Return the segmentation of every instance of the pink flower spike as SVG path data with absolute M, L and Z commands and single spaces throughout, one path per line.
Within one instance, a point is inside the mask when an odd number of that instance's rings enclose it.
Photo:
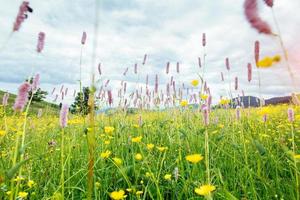
M 295 120 L 294 114 L 294 110 L 292 108 L 288 108 L 288 118 L 289 122 L 294 122 Z
M 247 67 L 248 75 L 248 82 L 251 82 L 252 78 L 252 68 L 251 63 L 248 63 Z
M 198 65 L 200 69 L 202 67 L 201 63 L 201 59 L 202 58 L 198 57 Z
M 224 76 L 222 71 L 221 74 L 221 81 L 224 81 Z
M 204 32 L 202 35 L 202 45 L 203 47 L 206 46 L 206 34 Z
M 207 106 L 205 105 L 202 106 L 203 118 L 205 126 L 209 125 L 209 111 Z
M 84 45 L 86 43 L 87 35 L 85 31 L 84 31 L 82 35 L 81 44 Z
M 67 126 L 68 118 L 68 114 L 69 108 L 67 104 L 63 104 L 61 108 L 60 115 L 60 124 L 61 128 L 65 128 Z
M 158 75 L 156 73 L 155 80 L 155 93 L 158 93 Z
M 21 25 L 25 20 L 26 18 L 27 20 L 28 12 L 33 12 L 33 9 L 29 7 L 29 2 L 27 1 L 23 1 L 20 7 L 19 6 L 19 11 L 17 15 L 16 19 L 13 25 L 13 30 L 14 32 L 19 30 L 20 29 Z
M 38 74 L 36 74 L 33 80 L 32 85 L 32 90 L 35 91 L 38 89 L 40 81 L 40 75 Z
M 226 68 L 229 72 L 230 69 L 229 58 L 226 58 L 225 60 Z
M 255 47 L 254 52 L 255 50 L 254 54 L 255 52 L 255 58 L 256 66 L 259 60 L 260 46 L 260 45 L 259 41 L 255 41 Z
M 112 94 L 111 90 L 108 90 L 108 102 L 110 106 L 114 103 L 113 102 Z
M 56 89 L 55 87 L 54 87 L 51 93 L 51 95 L 53 95 Z
M 240 110 L 240 106 L 237 106 L 236 109 L 236 119 L 239 120 L 240 120 L 241 116 Z
M 31 87 L 31 85 L 27 82 L 24 83 L 20 86 L 18 91 L 18 95 L 15 101 L 14 107 L 12 108 L 16 111 L 20 111 L 21 113 L 24 108 L 28 100 L 28 93 Z
M 246 18 L 253 28 L 254 28 L 260 33 L 268 34 L 272 34 L 272 32 L 270 26 L 266 23 L 268 22 L 263 21 L 258 14 L 257 0 L 245 0 L 244 5 L 244 11 Z
M 273 6 L 273 0 L 265 0 L 263 1 L 267 4 L 266 5 L 272 8 Z
M 38 37 L 37 52 L 40 53 L 41 53 L 41 52 L 44 48 L 45 37 L 45 33 L 44 32 L 40 32 L 38 36 Z
M 9 93 L 5 93 L 3 96 L 2 103 L 3 106 L 7 106 L 8 104 Z
M 101 63 L 99 63 L 98 66 L 98 72 L 100 76 L 102 74 L 101 67 Z
M 235 90 L 238 90 L 238 77 L 235 77 Z
M 145 65 L 147 58 L 147 54 L 144 55 L 142 66 L 143 65 Z
M 169 73 L 170 62 L 167 62 L 166 69 L 166 74 L 170 74 Z

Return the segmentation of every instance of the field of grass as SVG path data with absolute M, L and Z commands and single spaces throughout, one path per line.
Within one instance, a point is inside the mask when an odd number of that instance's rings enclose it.
M 176 109 L 166 112 L 142 111 L 137 114 L 127 114 L 121 111 L 113 114 L 100 115 L 96 116 L 96 142 L 94 172 L 94 189 L 92 193 L 93 199 L 235 199 L 283 199 L 290 200 L 299 198 L 299 186 L 297 180 L 299 174 L 298 153 L 296 147 L 300 145 L 299 130 L 300 111 L 298 107 L 293 108 L 296 114 L 294 122 L 289 122 L 287 114 L 288 105 L 261 108 L 245 109 L 241 111 L 241 119 L 237 120 L 235 110 L 227 109 L 213 110 L 210 114 L 210 124 L 205 126 L 200 112 L 188 108 Z M 13 196 L 26 199 L 62 199 L 62 184 L 64 188 L 64 199 L 87 199 L 87 187 L 88 149 L 86 135 L 88 131 L 86 119 L 79 116 L 69 115 L 68 125 L 63 132 L 59 125 L 59 115 L 45 114 L 42 118 L 32 117 L 28 118 L 26 130 L 25 148 L 17 151 L 17 155 L 24 154 L 25 163 L 21 164 L 21 169 L 13 163 L 16 141 L 22 133 L 24 116 L 10 115 L 4 117 L 3 111 L 0 123 L 1 134 L 0 139 L 0 199 L 9 199 Z M 61 166 L 65 175 L 62 183 L 61 179 Z M 267 115 L 267 121 L 263 122 L 262 115 Z M 207 188 L 199 188 L 205 185 L 211 185 Z M 64 133 L 64 141 L 62 145 L 62 133 Z M 60 154 L 63 147 L 64 154 Z
M 29 114 L 34 115 L 36 115 L 37 114 L 39 109 L 42 109 L 46 111 L 48 115 L 49 114 L 54 115 L 59 113 L 59 106 L 55 104 L 50 103 L 46 101 L 36 102 L 33 101 L 31 104 L 29 112 Z M 7 113 L 12 113 L 13 111 L 12 107 L 14 103 L 16 96 L 15 94 L 11 94 L 11 93 L 9 94 L 10 98 L 8 100 L 8 104 L 11 105 L 7 107 L 6 110 Z M 0 90 L 0 99 L 2 99 L 5 92 Z

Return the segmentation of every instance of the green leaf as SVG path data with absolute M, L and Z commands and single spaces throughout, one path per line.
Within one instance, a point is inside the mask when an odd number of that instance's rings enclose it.
M 266 154 L 266 150 L 262 144 L 258 141 L 257 140 L 253 140 L 253 142 L 255 145 L 260 154 L 261 155 L 262 155 Z
M 26 159 L 18 163 L 6 172 L 6 176 L 8 180 L 12 179 L 16 173 L 17 173 L 21 166 L 25 164 L 26 162 L 30 160 L 31 159 Z

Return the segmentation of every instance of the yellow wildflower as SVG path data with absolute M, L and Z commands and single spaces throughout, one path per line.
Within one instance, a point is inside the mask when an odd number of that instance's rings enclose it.
M 147 143 L 147 148 L 148 150 L 152 150 L 154 148 L 154 144 L 150 143 L 148 145 Z
M 26 192 L 19 192 L 18 195 L 19 198 L 26 198 L 28 195 L 28 193 Z
M 194 164 L 200 162 L 202 159 L 203 161 L 203 156 L 200 154 L 194 154 L 186 156 L 186 160 Z
M 269 57 L 267 57 L 263 58 L 264 59 L 258 61 L 257 63 L 257 67 L 260 68 L 267 68 L 272 66 L 273 62 L 273 58 Z
M 166 174 L 164 177 L 165 180 L 170 181 L 172 176 L 171 174 Z
M 196 194 L 204 196 L 206 196 L 210 195 L 210 193 L 216 189 L 216 187 L 212 185 L 202 185 L 204 186 L 200 186 L 200 188 L 195 188 L 195 190 L 194 190 Z
M 300 154 L 297 154 L 295 155 L 294 156 L 295 159 L 300 159 Z
M 125 191 L 124 190 L 120 190 L 118 191 L 114 191 L 111 193 L 110 194 L 111 199 L 116 200 L 120 200 L 126 198 Z
M 140 136 L 132 138 L 132 142 L 134 143 L 138 143 L 141 142 L 142 136 Z
M 138 191 L 137 190 L 136 195 L 140 195 L 143 194 L 143 191 Z
M 18 182 L 24 180 L 24 178 L 22 177 L 17 176 L 14 180 L 16 182 Z
M 186 100 L 182 100 L 180 103 L 180 104 L 182 107 L 186 107 L 188 105 L 188 101 Z
M 104 132 L 108 134 L 111 133 L 113 133 L 114 129 L 115 131 L 114 127 L 106 126 L 104 128 Z
M 196 80 L 192 80 L 191 83 L 194 87 L 198 86 L 199 82 L 199 81 L 195 79 Z
M 117 166 L 118 164 L 118 166 L 122 165 L 122 159 L 117 157 L 116 157 L 112 158 L 112 159 Z
M 222 98 L 219 103 L 221 105 L 228 105 L 230 102 L 230 100 L 225 98 Z
M 104 143 L 105 145 L 109 145 L 110 144 L 110 140 L 105 140 Z
M 27 185 L 30 189 L 31 188 L 35 185 L 35 182 L 32 180 L 28 180 Z
M 270 108 L 266 107 L 263 107 L 258 113 L 263 116 L 264 115 L 270 114 L 270 110 L 271 112 Z
M 206 100 L 208 97 L 208 95 L 202 94 L 200 96 L 202 100 Z
M 135 156 L 135 159 L 138 160 L 142 160 L 142 155 L 139 153 L 138 152 Z
M 157 147 L 157 149 L 161 152 L 163 152 L 167 150 L 169 148 L 167 147 Z
M 107 150 L 107 151 L 101 153 L 100 156 L 101 158 L 105 159 L 109 158 L 110 154 L 111 156 L 111 151 Z
M 0 130 L 0 137 L 2 137 L 6 135 L 6 131 L 4 130 Z

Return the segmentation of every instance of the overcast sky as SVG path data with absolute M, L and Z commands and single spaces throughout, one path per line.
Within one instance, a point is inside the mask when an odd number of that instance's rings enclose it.
M 259 40 L 261 44 L 261 57 L 281 54 L 278 38 L 260 34 L 249 26 L 243 13 L 243 0 L 220 0 L 216 1 L 208 0 L 166 0 L 162 1 L 154 0 L 100 0 L 99 12 L 100 16 L 98 38 L 98 48 L 96 62 L 102 62 L 103 81 L 110 79 L 110 86 L 114 89 L 119 88 L 121 80 L 128 82 L 129 88 L 133 89 L 145 83 L 145 78 L 148 73 L 150 84 L 154 84 L 155 74 L 159 74 L 160 87 L 165 90 L 165 84 L 173 74 L 178 83 L 184 83 L 189 84 L 191 80 L 197 78 L 196 73 L 202 72 L 198 66 L 198 57 L 203 55 L 202 38 L 202 33 L 206 33 L 207 40 L 205 77 L 213 95 L 218 99 L 220 95 L 226 95 L 229 86 L 221 81 L 220 72 L 224 72 L 226 81 L 228 81 L 224 58 L 229 57 L 231 65 L 230 80 L 233 82 L 235 76 L 239 76 L 240 88 L 235 94 L 244 89 L 246 95 L 258 95 L 257 72 L 253 72 L 253 81 L 249 84 L 247 80 L 247 62 L 254 64 L 254 41 Z M 83 49 L 83 85 L 89 85 L 90 76 L 95 4 L 93 0 L 30 0 L 30 4 L 34 11 L 22 25 L 21 29 L 10 36 L 15 18 L 21 1 L 17 0 L 0 0 L 1 4 L 0 11 L 0 89 L 15 93 L 18 86 L 32 73 L 41 73 L 42 88 L 50 92 L 54 86 L 58 88 L 63 84 L 68 87 L 71 92 L 79 87 L 79 62 L 81 45 L 80 41 L 83 30 L 87 32 L 87 42 Z M 274 12 L 278 20 L 284 42 L 288 52 L 290 63 L 296 79 L 297 85 L 300 85 L 300 12 L 300 0 L 274 0 Z M 271 68 L 261 70 L 262 92 L 264 97 L 287 95 L 294 90 L 287 72 L 285 63 L 283 62 Z M 276 32 L 271 9 L 265 6 L 262 0 L 258 0 L 261 17 L 270 24 L 274 32 Z M 41 31 L 46 32 L 45 48 L 41 55 L 36 53 L 37 34 Z M 171 62 L 170 75 L 165 75 L 165 67 L 167 62 Z M 145 66 L 141 65 L 145 53 L 149 55 Z M 134 63 L 138 63 L 138 75 L 133 74 Z M 176 74 L 176 62 L 180 62 L 180 74 Z M 125 78 L 122 74 L 128 66 L 130 70 Z M 67 100 L 73 99 L 71 93 Z

